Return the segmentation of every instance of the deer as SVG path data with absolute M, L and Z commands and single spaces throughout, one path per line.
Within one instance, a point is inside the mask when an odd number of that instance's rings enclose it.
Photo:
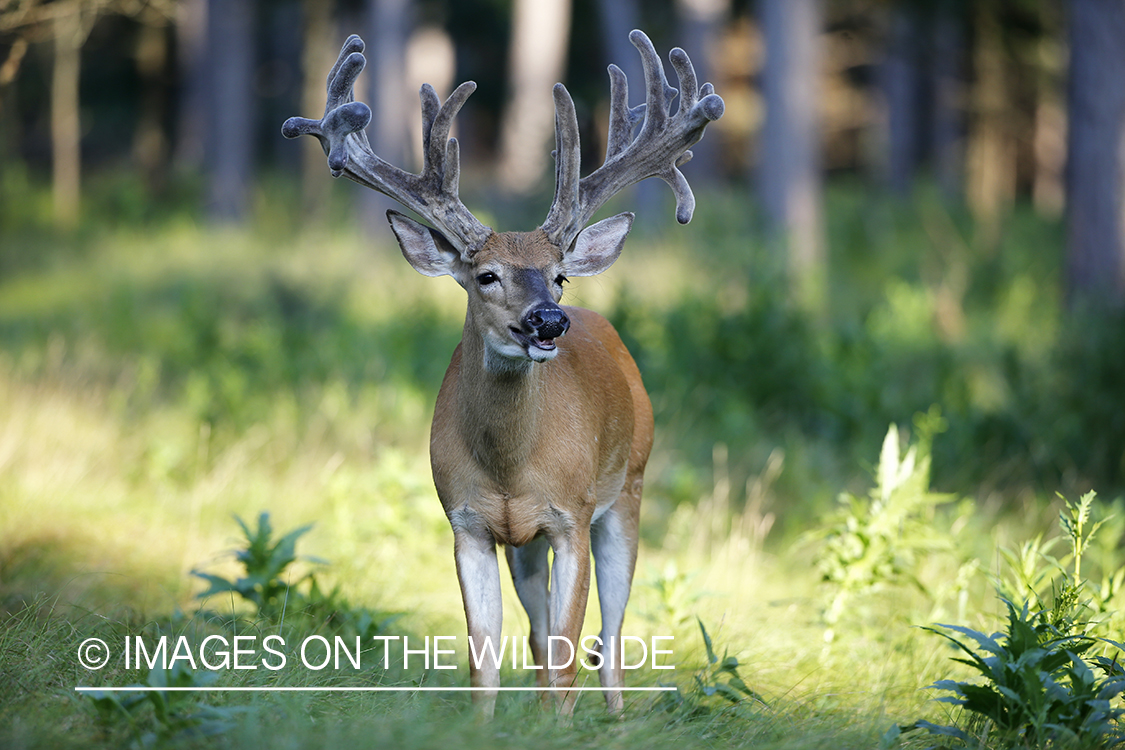
M 689 223 L 696 200 L 681 170 L 707 125 L 723 115 L 724 103 L 709 82 L 700 87 L 689 56 L 679 47 L 669 53 L 680 87 L 671 88 L 653 43 L 636 29 L 629 36 L 643 59 L 645 102 L 630 108 L 626 75 L 610 64 L 610 122 L 604 164 L 580 178 L 580 141 L 575 105 L 563 83 L 555 84 L 555 195 L 544 223 L 532 231 L 498 233 L 478 220 L 459 199 L 459 143 L 449 135 L 453 121 L 477 84 L 465 81 L 442 103 L 430 84 L 421 86 L 423 165 L 416 175 L 385 162 L 373 152 L 364 130 L 373 116 L 368 106 L 354 99 L 353 85 L 365 64 L 363 40 L 350 35 L 328 77 L 325 115 L 319 120 L 291 117 L 282 128 L 286 138 L 309 134 L 321 141 L 333 177 L 343 176 L 385 194 L 429 223 L 424 224 L 392 209 L 386 215 L 406 262 L 425 277 L 451 276 L 468 294 L 463 332 L 440 387 L 431 424 L 430 455 L 433 481 L 454 536 L 454 557 L 472 652 L 500 642 L 502 610 L 497 546 L 503 546 L 517 596 L 528 617 L 532 658 L 539 668 L 536 684 L 554 697 L 557 713 L 568 718 L 574 710 L 579 658 L 560 666 L 547 663 L 553 637 L 578 645 L 588 600 L 592 554 L 601 613 L 601 632 L 595 642 L 601 688 L 610 714 L 620 715 L 624 708 L 621 631 L 637 558 L 642 487 L 654 434 L 653 412 L 637 366 L 612 324 L 594 311 L 559 304 L 567 278 L 601 274 L 618 259 L 635 217 L 629 211 L 589 224 L 598 209 L 624 188 L 654 175 L 665 181 L 675 194 L 677 222 Z M 500 679 L 496 661 L 469 661 L 473 702 L 484 719 L 493 718 Z

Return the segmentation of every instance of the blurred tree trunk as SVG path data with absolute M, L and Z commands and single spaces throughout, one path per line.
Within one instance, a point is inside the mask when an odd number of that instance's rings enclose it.
M 629 40 L 629 32 L 643 26 L 640 15 L 639 0 L 599 0 L 597 4 L 603 49 L 605 53 L 605 65 L 616 64 L 626 74 L 630 93 L 630 105 L 635 106 L 643 101 L 645 89 L 643 67 L 639 53 Z M 621 191 L 626 195 L 623 202 L 635 207 L 637 214 L 653 217 L 658 216 L 662 186 L 659 180 L 646 179 Z M 607 102 L 598 122 L 603 138 L 603 146 L 608 135 L 608 75 L 606 79 Z
M 408 152 L 406 144 L 407 126 L 412 121 L 407 106 L 407 94 L 405 85 L 406 53 L 409 28 L 409 0 L 367 0 L 366 6 L 368 34 L 365 39 L 368 64 L 365 69 L 368 83 L 368 102 L 372 110 L 372 120 L 367 132 L 373 151 L 390 164 L 406 169 L 410 166 L 404 162 Z M 389 208 L 396 208 L 397 204 L 391 199 L 376 191 L 364 189 L 360 193 L 360 211 L 363 221 L 372 230 L 386 228 L 385 212 Z M 450 92 L 438 92 L 443 99 Z
M 334 63 L 343 40 L 336 40 L 332 21 L 335 8 L 335 0 L 303 0 L 303 41 L 302 64 L 301 111 L 305 117 L 316 117 L 324 112 L 326 97 L 326 84 L 327 76 Z M 325 219 L 331 182 L 326 178 L 328 171 L 325 154 L 318 140 L 313 138 L 301 138 L 300 142 L 301 154 L 301 190 L 303 214 L 307 220 L 317 222 Z
M 51 89 L 51 131 L 52 153 L 53 205 L 55 223 L 66 228 L 77 224 L 80 207 L 80 189 L 81 173 L 79 95 L 81 49 L 85 37 L 79 3 L 67 0 L 65 10 L 60 10 L 53 22 L 54 60 Z
M 1007 118 L 1012 112 L 1001 27 L 992 6 L 980 6 L 975 17 L 976 37 L 974 59 L 976 79 L 972 94 L 973 118 L 966 155 L 967 179 L 967 196 L 970 208 L 991 234 L 995 236 L 1002 216 L 1010 208 L 1015 196 L 1015 145 L 1009 135 Z
M 168 58 L 167 28 L 163 19 L 154 13 L 141 16 L 141 28 L 136 51 L 137 70 L 142 83 L 140 111 L 134 136 L 133 149 L 134 158 L 141 171 L 147 188 L 154 194 L 162 193 L 166 185 L 166 175 L 168 147 L 164 124 L 167 108 L 166 93 L 169 85 L 165 77 Z
M 1125 298 L 1125 227 L 1122 222 L 1125 211 L 1125 7 L 1122 0 L 1070 0 L 1069 9 L 1070 62 L 1068 81 L 1068 153 L 1066 190 L 1068 290 L 1072 301 L 1083 299 L 1099 304 L 1121 304 Z
M 515 0 L 509 58 L 509 96 L 502 115 L 498 180 L 502 189 L 510 193 L 524 193 L 535 187 L 549 161 L 542 157 L 552 151 L 548 143 L 554 131 L 554 113 L 552 86 L 563 79 L 571 21 L 571 0 Z
M 939 0 L 936 6 L 932 32 L 930 69 L 933 111 L 930 149 L 934 176 L 946 200 L 952 200 L 962 195 L 963 156 L 961 147 L 963 122 L 962 101 L 963 76 L 962 63 L 963 44 L 962 19 L 956 11 L 955 0 Z
M 178 74 L 181 83 L 177 105 L 176 133 L 173 159 L 175 168 L 178 172 L 191 175 L 200 172 L 204 165 L 206 134 L 210 124 L 209 68 L 207 61 L 208 0 L 178 0 L 175 7 L 174 27 Z
M 907 194 L 912 185 L 918 164 L 920 137 L 919 106 L 921 102 L 921 65 L 919 43 L 920 35 L 918 11 L 914 6 L 898 3 L 891 8 L 885 58 L 878 72 L 885 106 L 885 157 L 883 178 L 892 192 L 899 195 Z
M 0 116 L 4 113 L 7 93 L 5 89 L 14 81 L 28 50 L 28 41 L 24 36 L 18 36 L 12 43 L 4 60 L 0 65 Z
M 640 9 L 638 0 L 599 0 L 596 5 L 598 11 L 602 45 L 606 55 L 606 65 L 614 63 L 626 74 L 630 87 L 630 104 L 637 99 L 638 92 L 643 96 L 644 89 L 643 67 L 638 53 L 627 37 L 632 30 L 641 27 Z
M 758 193 L 772 234 L 787 253 L 791 291 L 796 302 L 813 313 L 824 309 L 826 288 L 825 247 L 822 211 L 822 178 L 818 105 L 820 94 L 820 52 L 821 10 L 819 0 L 760 0 L 759 7 L 766 57 L 761 77 L 762 93 L 766 111 L 761 137 L 758 177 Z
M 675 40 L 676 46 L 680 46 L 688 52 L 700 84 L 714 80 L 710 57 L 711 51 L 717 47 L 722 28 L 730 16 L 730 0 L 677 0 L 676 5 L 681 21 L 682 40 Z M 718 182 L 723 173 L 724 163 L 716 128 L 711 128 L 710 137 L 705 137 L 692 148 L 693 156 L 690 177 L 693 184 L 706 185 Z
M 1059 38 L 1045 34 L 1036 44 L 1038 55 L 1038 75 L 1035 87 L 1035 102 L 1033 143 L 1035 167 L 1032 190 L 1032 198 L 1036 210 L 1042 214 L 1056 218 L 1062 215 L 1065 204 L 1066 134 L 1067 126 L 1063 91 L 1065 87 L 1062 76 L 1064 64 L 1063 43 Z
M 207 25 L 211 123 L 208 163 L 210 195 L 209 215 L 222 223 L 242 221 L 247 213 L 253 154 L 253 64 L 254 36 L 252 0 L 208 0 Z

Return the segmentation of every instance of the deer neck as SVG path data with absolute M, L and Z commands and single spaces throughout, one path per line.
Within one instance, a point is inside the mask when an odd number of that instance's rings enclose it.
M 466 323 L 463 339 L 458 388 L 463 436 L 480 465 L 496 479 L 502 482 L 512 477 L 527 461 L 535 446 L 535 438 L 543 418 L 542 400 L 544 364 L 506 358 L 491 352 L 470 319 Z

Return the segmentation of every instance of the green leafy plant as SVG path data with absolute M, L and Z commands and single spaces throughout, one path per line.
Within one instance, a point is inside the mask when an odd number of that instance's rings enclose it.
M 280 624 L 284 620 L 302 627 L 324 626 L 336 634 L 367 638 L 384 632 L 401 615 L 385 613 L 353 605 L 343 596 L 338 585 L 327 592 L 320 585 L 315 573 L 309 572 L 292 581 L 285 571 L 297 560 L 296 548 L 297 540 L 312 528 L 311 524 L 300 527 L 275 540 L 268 512 L 262 512 L 259 516 L 256 530 L 252 530 L 241 518 L 235 517 L 245 537 L 245 546 L 234 553 L 244 570 L 244 575 L 232 581 L 221 576 L 198 571 L 191 572 L 211 585 L 196 598 L 204 599 L 227 592 L 235 593 L 255 607 L 257 616 Z M 325 563 L 317 558 L 303 558 L 312 562 Z
M 815 559 L 817 569 L 831 594 L 824 615 L 827 642 L 833 640 L 835 627 L 855 597 L 898 585 L 907 584 L 924 593 L 930 594 L 917 570 L 925 555 L 938 550 L 952 550 L 951 534 L 935 531 L 934 521 L 937 508 L 950 502 L 951 496 L 929 491 L 932 437 L 946 427 L 937 408 L 916 418 L 917 441 L 902 453 L 898 428 L 892 423 L 884 439 L 876 472 L 876 485 L 866 497 L 844 492 L 839 497 L 839 510 L 822 529 L 814 534 L 825 540 Z
M 1120 643 L 1092 634 L 1091 607 L 1086 597 L 1086 581 L 1081 576 L 1083 555 L 1103 522 L 1089 523 L 1095 493 L 1089 493 L 1076 503 L 1066 503 L 1060 515 L 1060 526 L 1071 550 L 1064 563 L 1048 555 L 1039 539 L 1004 557 L 1014 569 L 1014 579 L 997 581 L 1007 613 L 1005 632 L 989 635 L 970 628 L 947 624 L 924 628 L 947 639 L 966 655 L 953 660 L 973 668 L 983 682 L 946 679 L 933 683 L 929 688 L 953 693 L 935 700 L 959 706 L 968 717 L 964 727 L 919 721 L 913 726 L 951 739 L 965 746 L 974 746 L 992 732 L 1007 747 L 1116 747 L 1125 745 L 1125 736 L 1121 724 L 1125 710 L 1113 703 L 1125 690 L 1125 673 L 1115 659 L 1102 654 L 1087 654 L 1097 647 L 1124 650 Z M 1051 597 L 1033 589 L 1019 606 L 1002 593 L 1050 581 Z M 1054 572 L 1047 574 L 1040 570 L 1043 566 Z
M 193 575 L 209 582 L 211 586 L 197 596 L 202 599 L 226 592 L 236 593 L 245 600 L 253 603 L 261 616 L 274 620 L 284 611 L 290 594 L 300 582 L 311 578 L 312 574 L 308 574 L 293 582 L 283 578 L 282 574 L 297 558 L 295 551 L 297 540 L 311 529 L 311 525 L 303 526 L 274 541 L 272 528 L 267 511 L 259 514 L 257 530 L 252 531 L 240 517 L 234 517 L 242 530 L 247 543 L 245 547 L 236 551 L 235 556 L 245 570 L 245 574 L 233 581 L 220 576 L 192 570 Z
M 217 707 L 199 702 L 194 692 L 186 691 L 167 692 L 161 688 L 204 688 L 214 684 L 219 675 L 210 671 L 195 671 L 176 661 L 170 669 L 157 668 L 150 671 L 143 685 L 135 685 L 137 692 L 91 691 L 85 694 L 92 703 L 103 722 L 110 725 L 125 721 L 133 738 L 132 747 L 151 747 L 159 743 L 174 743 L 192 738 L 212 736 L 227 732 L 234 726 L 237 715 L 248 709 L 240 707 Z M 151 713 L 144 712 L 146 706 L 151 708 Z
M 715 653 L 713 642 L 702 621 L 697 618 L 707 656 L 707 664 L 693 675 L 693 688 L 686 693 L 679 689 L 662 695 L 662 707 L 665 711 L 676 712 L 687 718 L 709 713 L 723 706 L 739 705 L 749 701 L 768 707 L 762 696 L 748 686 L 739 674 L 739 660 L 725 651 L 721 659 Z
M 696 583 L 697 574 L 682 572 L 674 561 L 670 559 L 660 571 L 653 570 L 649 579 L 643 582 L 645 587 L 652 594 L 650 607 L 643 613 L 651 621 L 671 628 L 676 632 L 685 631 L 693 617 L 691 611 L 706 594 Z
M 1034 748 L 1067 742 L 1076 747 L 1104 747 L 1125 744 L 1125 738 L 1118 724 L 1125 712 L 1110 703 L 1125 690 L 1125 677 L 1111 671 L 1098 678 L 1082 656 L 1100 640 L 1078 633 L 1068 633 L 1050 622 L 1050 611 L 1031 612 L 1026 603 L 1020 608 L 1005 600 L 1008 615 L 1005 633 L 989 635 L 966 627 L 939 624 L 939 628 L 963 635 L 964 640 L 934 628 L 924 628 L 947 638 L 968 656 L 954 660 L 974 668 L 984 680 L 983 684 L 953 680 L 939 680 L 929 687 L 953 693 L 936 700 L 959 706 L 971 716 L 967 726 L 975 735 L 995 731 L 1003 740 Z M 915 726 L 968 743 L 972 741 L 969 733 L 955 726 L 942 726 L 920 721 Z

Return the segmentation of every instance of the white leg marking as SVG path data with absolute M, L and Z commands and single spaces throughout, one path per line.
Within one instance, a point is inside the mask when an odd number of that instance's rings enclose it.
M 471 512 L 456 513 L 451 519 L 455 538 L 455 558 L 467 621 L 469 638 L 474 639 L 478 653 L 484 649 L 484 638 L 491 638 L 495 647 L 499 649 L 502 626 L 502 606 L 499 571 L 494 538 Z M 470 679 L 474 686 L 499 687 L 499 667 L 489 659 L 482 661 L 480 669 L 470 662 Z M 473 693 L 483 714 L 490 719 L 494 711 L 496 691 Z
M 614 507 L 600 518 L 591 528 L 591 540 L 602 622 L 602 654 L 605 658 L 600 674 L 601 685 L 606 689 L 606 698 L 610 711 L 619 712 L 623 709 L 623 696 L 618 689 L 622 684 L 620 641 L 625 608 L 630 594 L 635 558 L 634 548 L 636 540 L 630 538 L 619 515 L 619 509 Z

